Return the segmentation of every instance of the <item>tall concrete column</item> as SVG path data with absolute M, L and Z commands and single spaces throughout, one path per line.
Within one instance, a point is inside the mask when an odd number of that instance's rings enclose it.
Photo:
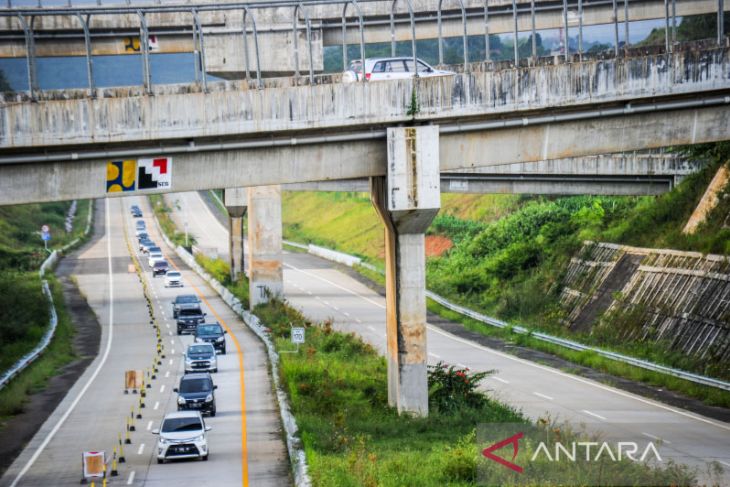
M 428 415 L 425 272 L 425 232 L 440 208 L 439 147 L 438 126 L 388 128 L 387 136 L 388 164 L 386 177 L 371 178 L 371 199 L 385 227 L 386 313 L 388 376 L 388 396 L 390 405 L 396 407 L 398 411 L 423 416 Z
M 249 274 L 250 306 L 252 310 L 255 305 L 269 301 L 270 297 L 280 296 L 283 292 L 282 245 L 281 186 L 248 187 L 248 232 Z
M 236 282 L 245 271 L 244 258 L 243 231 L 243 219 L 246 214 L 248 203 L 247 188 L 228 188 L 224 190 L 224 204 L 227 210 L 229 218 L 229 258 L 231 277 L 232 282 Z

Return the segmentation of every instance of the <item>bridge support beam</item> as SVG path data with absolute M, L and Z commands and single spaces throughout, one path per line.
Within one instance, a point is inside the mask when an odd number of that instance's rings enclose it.
M 281 191 L 281 185 L 248 187 L 248 233 L 250 309 L 258 304 L 268 302 L 271 297 L 281 296 L 283 289 Z
M 386 313 L 389 404 L 401 412 L 425 417 L 428 413 L 425 272 L 425 232 L 440 208 L 439 171 L 439 134 L 437 126 L 389 128 L 387 134 L 387 176 L 371 178 L 371 200 L 385 226 L 386 288 Z
M 231 277 L 232 281 L 236 282 L 245 271 L 244 258 L 243 231 L 243 220 L 246 214 L 248 206 L 248 194 L 246 188 L 228 188 L 224 190 L 224 202 L 229 218 L 229 258 Z

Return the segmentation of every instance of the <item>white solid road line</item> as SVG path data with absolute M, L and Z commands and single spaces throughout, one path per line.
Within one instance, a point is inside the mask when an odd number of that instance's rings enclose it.
M 544 394 L 537 392 L 533 392 L 533 394 L 544 399 L 553 401 L 553 397 L 548 396 Z
M 687 412 L 670 407 L 652 400 L 647 399 L 595 382 L 548 367 L 514 356 L 488 348 L 461 338 L 444 331 L 431 325 L 427 325 L 429 329 L 434 332 L 440 334 L 453 340 L 483 351 L 497 355 L 507 359 L 521 363 L 525 365 L 543 370 L 602 390 L 652 406 L 723 429 L 730 431 L 730 424 L 724 424 Z M 492 378 L 502 381 L 498 377 Z
M 142 443 L 139 448 L 137 453 L 138 455 L 142 455 L 143 451 L 144 451 L 145 445 L 146 444 Z
M 107 343 L 101 361 L 92 375 L 69 407 L 25 465 L 12 482 L 11 487 L 15 487 L 35 462 L 73 411 L 100 372 L 102 368 L 105 364 L 110 352 L 113 336 L 114 296 L 111 249 L 111 235 L 109 207 L 110 200 L 106 200 L 105 205 L 105 209 L 107 249 L 107 258 L 109 281 L 109 327 Z
M 510 383 L 509 381 L 496 376 L 493 376 L 492 379 L 496 380 L 505 384 L 509 384 Z
M 284 263 L 284 266 L 292 269 L 319 280 L 327 283 L 350 294 L 355 296 L 376 306 L 382 309 L 386 307 L 358 293 L 333 282 L 329 280 L 316 275 L 298 268 L 290 264 Z
M 728 467 L 730 467 L 730 463 L 720 460 L 719 459 L 719 463 L 720 463 Z
M 135 471 L 131 471 L 126 484 L 129 485 L 131 485 L 134 481 L 135 475 Z
M 687 412 L 676 409 L 655 401 L 647 399 L 573 375 L 523 359 L 482 346 L 470 341 L 466 340 L 444 331 L 432 325 L 427 325 L 428 329 L 434 332 L 458 342 L 502 357 L 511 360 L 555 374 L 594 387 L 631 399 L 698 421 L 723 429 L 730 431 L 730 425 L 724 424 Z M 358 297 L 384 310 L 384 306 L 356 292 L 346 288 L 329 280 L 298 268 L 284 262 L 284 266 L 329 284 L 350 294 Z M 494 377 L 494 379 L 506 383 L 504 380 Z M 362 322 L 358 319 L 358 323 Z
M 592 412 L 584 409 L 580 411 L 582 412 L 589 415 L 601 420 L 606 421 L 607 419 L 607 418 Z
M 439 359 L 442 357 L 437 354 L 429 352 L 429 355 L 435 358 Z
M 466 369 L 468 368 L 465 364 L 461 363 L 459 363 L 455 364 L 459 367 L 463 368 L 461 369 Z

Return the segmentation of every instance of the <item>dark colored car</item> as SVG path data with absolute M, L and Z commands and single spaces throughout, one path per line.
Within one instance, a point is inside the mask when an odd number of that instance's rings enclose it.
M 185 304 L 200 304 L 200 299 L 195 295 L 183 294 L 177 296 L 172 302 L 172 310 L 173 318 L 177 318 L 180 307 L 180 305 Z
M 225 337 L 226 331 L 217 323 L 212 324 L 199 324 L 196 329 L 195 334 L 195 342 L 206 342 L 212 344 L 216 350 L 220 351 L 221 354 L 226 354 L 226 342 Z
M 155 262 L 152 268 L 153 277 L 155 277 L 159 275 L 165 275 L 169 269 L 168 264 L 165 260 L 161 260 Z
M 177 334 L 180 335 L 187 331 L 195 332 L 199 323 L 203 323 L 205 319 L 206 313 L 203 313 L 199 303 L 188 303 L 179 305 L 179 308 L 177 316 Z
M 140 218 L 143 217 L 142 211 L 137 207 L 135 208 L 133 208 L 131 212 L 132 216 L 136 218 Z
M 143 253 L 147 253 L 151 247 L 155 247 L 156 246 L 155 242 L 149 239 L 147 239 L 140 242 L 140 249 Z
M 179 410 L 197 410 L 203 413 L 208 413 L 214 417 L 216 413 L 216 408 L 214 390 L 217 389 L 209 373 L 191 373 L 183 376 L 180 381 L 179 387 L 173 390 L 178 393 L 177 404 Z
M 146 232 L 142 232 L 137 236 L 138 240 L 138 243 L 142 243 L 141 242 L 146 240 L 150 240 L 149 236 Z
M 130 212 L 133 213 L 136 211 L 140 211 L 140 209 L 138 205 L 131 205 L 130 208 Z

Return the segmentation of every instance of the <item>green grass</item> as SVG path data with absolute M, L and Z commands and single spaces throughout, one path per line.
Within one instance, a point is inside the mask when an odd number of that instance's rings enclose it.
M 248 310 L 249 304 L 249 282 L 245 275 L 241 275 L 236 282 L 231 282 L 230 269 L 230 264 L 219 258 L 214 259 L 199 253 L 194 256 L 197 263 L 217 280 L 229 289 L 241 302 L 244 308 Z
M 443 195 L 443 209 L 427 232 L 452 238 L 455 246 L 441 257 L 427 261 L 427 282 L 430 289 L 458 303 L 503 320 L 669 366 L 727 379 L 730 369 L 708 358 L 701 359 L 677 352 L 662 342 L 626 342 L 616 328 L 599 327 L 594 334 L 577 334 L 564 326 L 565 312 L 559 305 L 561 283 L 568 264 L 586 239 L 649 247 L 663 247 L 704 252 L 730 254 L 730 229 L 725 228 L 725 220 L 730 211 L 730 189 L 724 192 L 716 209 L 693 236 L 685 236 L 681 231 L 719 165 L 730 158 L 730 143 L 719 143 L 683 149 L 690 157 L 707 161 L 705 169 L 688 177 L 674 190 L 658 197 L 580 197 L 558 198 L 502 196 Z M 284 200 L 285 232 L 293 240 L 310 241 L 343 251 L 367 257 L 370 262 L 382 265 L 382 229 L 367 198 L 359 194 L 290 193 Z M 709 404 L 727 405 L 727 393 L 634 367 L 627 367 L 605 358 L 582 356 L 578 362 L 621 376 L 643 381 L 699 398 Z M 382 286 L 382 276 L 360 267 L 359 272 Z M 575 353 L 552 346 L 557 354 L 566 357 Z M 544 350 L 546 345 L 539 342 L 534 347 Z M 378 245 L 362 243 L 370 238 Z
M 435 302 L 428 300 L 428 310 L 446 319 L 463 324 L 466 329 L 488 336 L 498 338 L 517 345 L 549 353 L 567 360 L 573 363 L 585 366 L 613 375 L 649 384 L 656 387 L 674 391 L 700 400 L 709 405 L 725 407 L 730 407 L 730 392 L 684 380 L 679 378 L 618 362 L 588 351 L 580 352 L 542 341 L 528 335 L 515 333 L 509 328 L 499 328 L 487 325 L 447 309 Z
M 190 235 L 186 241 L 185 233 L 178 230 L 170 215 L 171 210 L 166 204 L 162 196 L 160 195 L 152 195 L 148 196 L 150 204 L 163 232 L 174 245 L 190 248 L 190 247 L 195 244 L 195 239 Z
M 4 420 L 23 411 L 24 404 L 28 401 L 28 396 L 43 389 L 50 378 L 58 374 L 61 368 L 76 358 L 74 354 L 72 340 L 74 333 L 73 323 L 66 309 L 60 285 L 54 276 L 47 274 L 47 279 L 51 288 L 58 317 L 58 325 L 53 339 L 43 355 L 0 391 L 0 420 Z M 38 306 L 38 300 L 35 305 L 45 317 L 46 326 L 48 322 L 48 308 L 44 306 Z M 44 295 L 42 303 L 47 303 Z
M 40 237 L 40 230 L 42 225 L 49 225 L 52 239 L 49 243 L 49 249 L 59 248 L 81 236 L 86 225 L 86 219 L 90 203 L 86 199 L 77 202 L 77 211 L 73 228 L 70 233 L 66 233 L 64 223 L 71 202 L 63 202 L 7 206 L 0 206 L 0 269 L 30 270 L 36 270 L 49 254 L 44 249 L 43 242 Z
M 48 328 L 49 318 L 46 298 L 43 294 L 38 271 L 41 262 L 49 256 L 44 250 L 40 238 L 36 233 L 40 228 L 41 222 L 46 222 L 51 227 L 52 241 L 50 248 L 59 248 L 77 238 L 84 240 L 83 235 L 91 202 L 85 200 L 79 202 L 72 232 L 66 233 L 63 224 L 71 202 L 0 207 L 0 301 L 0 371 L 4 371 L 36 346 Z
M 479 450 L 474 433 L 478 424 L 489 423 L 529 424 L 518 411 L 486 397 L 480 406 L 459 405 L 450 414 L 433 407 L 427 419 L 398 414 L 387 403 L 386 362 L 373 348 L 354 335 L 335 332 L 329 324 L 313 324 L 296 311 L 278 301 L 255 307 L 254 312 L 271 330 L 277 350 L 293 350 L 289 338 L 289 324 L 306 327 L 306 343 L 298 353 L 281 354 L 281 377 L 291 402 L 309 464 L 309 471 L 315 486 L 465 486 L 476 485 L 476 469 Z M 653 485 L 666 485 L 691 481 L 691 476 L 684 469 L 661 471 L 628 462 L 607 467 L 606 473 L 620 472 Z M 589 467 L 580 461 L 564 467 L 563 475 L 576 479 L 584 479 Z M 501 476 L 499 468 L 486 471 L 500 485 L 513 485 L 512 481 Z M 537 463 L 533 467 L 553 471 L 553 465 Z

